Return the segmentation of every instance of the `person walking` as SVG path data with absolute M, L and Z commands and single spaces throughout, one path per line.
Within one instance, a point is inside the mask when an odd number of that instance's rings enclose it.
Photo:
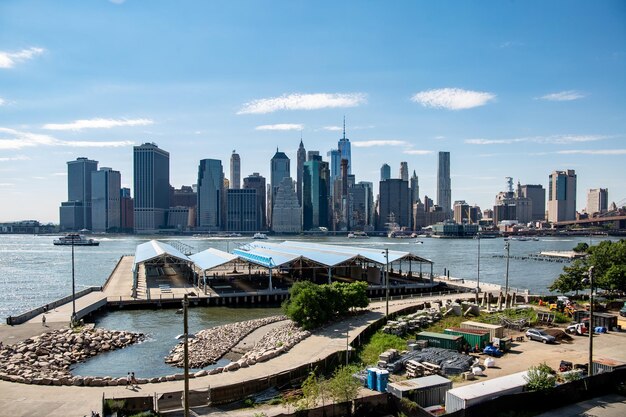
M 131 384 L 131 374 L 129 371 L 126 378 L 126 389 L 128 389 Z
M 45 328 L 46 324 L 46 317 L 44 313 L 42 316 L 42 326 L 44 326 Z
M 136 379 L 135 374 L 133 371 L 131 374 L 131 383 L 134 389 L 138 387 L 138 383 Z

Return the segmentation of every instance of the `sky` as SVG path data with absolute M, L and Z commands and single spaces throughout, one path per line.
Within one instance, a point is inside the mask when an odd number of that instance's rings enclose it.
M 58 223 L 60 202 L 67 200 L 67 162 L 84 156 L 121 172 L 123 185 L 132 188 L 132 146 L 151 141 L 170 153 L 170 181 L 174 187 L 196 183 L 199 159 L 221 159 L 228 178 L 230 153 L 235 149 L 241 156 L 241 178 L 257 172 L 269 179 L 270 160 L 277 148 L 289 155 L 294 178 L 296 150 L 302 137 L 306 150 L 318 150 L 323 155 L 337 147 L 344 115 L 347 135 L 352 145 L 352 171 L 358 181 L 379 182 L 381 164 L 388 163 L 397 178 L 401 160 L 419 177 L 420 193 L 436 200 L 437 152 L 451 152 L 452 201 L 463 200 L 487 209 L 493 205 L 496 194 L 506 188 L 505 177 L 512 177 L 515 183 L 547 185 L 551 171 L 573 169 L 577 175 L 577 210 L 585 209 L 587 189 L 608 187 L 609 201 L 626 203 L 626 2 L 622 1 L 287 1 L 59 0 L 55 1 L 1 0 L 0 11 L 0 222 L 28 219 Z

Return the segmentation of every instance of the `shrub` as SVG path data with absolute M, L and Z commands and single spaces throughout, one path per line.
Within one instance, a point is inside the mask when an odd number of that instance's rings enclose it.
M 556 379 L 552 374 L 552 370 L 547 364 L 543 363 L 538 366 L 534 366 L 529 369 L 528 374 L 525 378 L 527 382 L 527 389 L 531 391 L 546 391 L 551 389 L 555 387 L 556 383 Z

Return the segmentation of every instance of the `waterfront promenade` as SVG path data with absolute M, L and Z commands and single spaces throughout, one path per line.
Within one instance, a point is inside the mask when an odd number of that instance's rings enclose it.
M 78 416 L 89 415 L 92 410 L 100 410 L 102 396 L 119 398 L 140 395 L 151 396 L 157 393 L 180 392 L 183 388 L 183 381 L 175 381 L 152 384 L 141 384 L 135 391 L 129 390 L 122 386 L 108 387 L 86 387 L 30 385 L 0 381 L 0 415 L 23 416 Z M 282 373 L 329 356 L 346 349 L 346 330 L 350 341 L 354 341 L 369 325 L 384 316 L 385 302 L 373 302 L 366 313 L 331 325 L 318 332 L 301 342 L 288 352 L 268 361 L 235 371 L 190 379 L 190 389 L 205 389 L 209 386 L 214 387 L 227 386 L 242 381 L 252 380 Z M 470 300 L 474 295 L 469 293 L 427 297 L 417 297 L 391 301 L 389 307 L 390 313 L 427 301 L 465 298 Z M 180 373 L 180 369 L 172 368 L 172 374 Z M 159 356 L 155 361 L 163 361 Z

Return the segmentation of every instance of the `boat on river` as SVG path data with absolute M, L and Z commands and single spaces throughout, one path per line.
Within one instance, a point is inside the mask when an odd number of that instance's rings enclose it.
M 77 233 L 70 233 L 53 241 L 53 244 L 59 246 L 98 246 L 99 242 L 93 239 L 89 238 L 89 239 Z
M 352 231 L 354 232 L 350 232 L 347 236 L 347 238 L 352 239 L 368 239 L 369 237 L 365 232 L 361 231 Z
M 267 235 L 263 233 L 258 232 L 253 235 L 253 239 L 262 240 L 268 239 Z

